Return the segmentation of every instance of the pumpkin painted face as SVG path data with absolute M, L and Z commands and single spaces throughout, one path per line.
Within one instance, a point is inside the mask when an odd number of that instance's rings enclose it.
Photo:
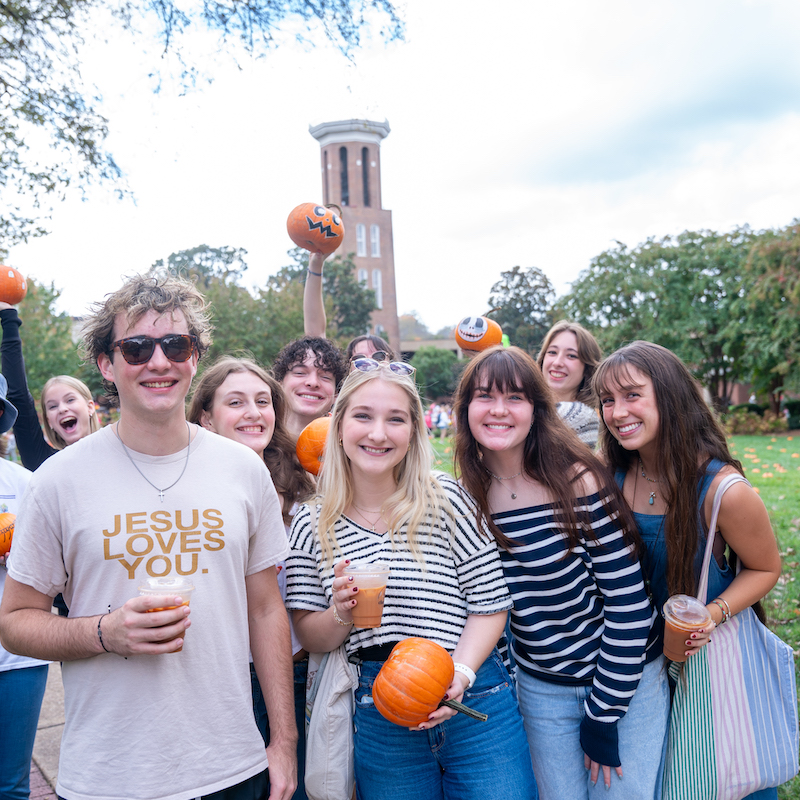
M 479 352 L 490 347 L 501 343 L 502 337 L 502 330 L 496 321 L 481 316 L 465 317 L 459 324 L 455 331 L 455 338 L 460 348 L 464 350 Z
M 287 230 L 292 241 L 299 246 L 313 253 L 319 253 L 327 255 L 337 249 L 343 240 L 344 228 L 340 215 L 332 208 L 312 203 L 298 205 L 290 214 L 287 221 Z

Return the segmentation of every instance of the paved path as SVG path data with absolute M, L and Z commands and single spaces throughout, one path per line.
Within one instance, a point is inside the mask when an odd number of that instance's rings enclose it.
M 64 725 L 64 713 L 63 690 L 61 679 L 61 668 L 59 663 L 54 663 L 49 666 L 47 686 L 40 715 L 36 738 L 34 746 L 33 762 L 31 770 L 31 800 L 57 800 L 54 791 L 56 783 L 61 737 Z

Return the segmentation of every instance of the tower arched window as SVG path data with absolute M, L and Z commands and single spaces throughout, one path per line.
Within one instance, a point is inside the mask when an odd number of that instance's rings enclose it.
M 364 207 L 370 207 L 369 178 L 368 158 L 369 154 L 367 147 L 363 147 L 361 153 L 362 179 L 363 203 Z
M 358 270 L 358 276 L 357 278 L 360 285 L 366 286 L 368 279 L 368 271 L 362 268 Z
M 356 255 L 360 257 L 367 257 L 367 249 L 366 226 L 362 223 L 358 223 L 356 226 L 356 238 L 357 250 Z
M 375 294 L 376 302 L 376 309 L 383 309 L 382 291 L 382 275 L 380 269 L 374 269 L 372 275 L 372 287 Z
M 380 257 L 381 253 L 380 248 L 380 227 L 376 224 L 372 224 L 370 227 L 371 253 L 371 257 Z
M 326 203 L 330 202 L 330 196 L 328 175 L 328 171 L 330 167 L 328 160 L 328 155 L 327 150 L 323 150 L 323 164 L 324 186 L 324 202 Z
M 348 176 L 347 153 L 347 148 L 343 146 L 339 149 L 340 163 L 341 202 L 343 206 L 349 206 L 349 189 Z

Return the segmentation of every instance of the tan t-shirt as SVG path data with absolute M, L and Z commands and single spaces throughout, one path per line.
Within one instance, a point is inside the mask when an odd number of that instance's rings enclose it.
M 249 642 L 245 578 L 285 559 L 288 549 L 278 498 L 262 460 L 246 447 L 198 428 L 184 476 L 159 499 L 158 493 L 134 468 L 111 429 L 103 429 L 50 458 L 33 476 L 18 517 L 10 575 L 51 597 L 62 590 L 72 616 L 96 615 L 118 607 L 135 594 L 142 579 L 149 576 L 185 574 L 197 586 L 191 601 L 191 625 L 182 653 L 125 658 L 108 654 L 63 664 L 66 720 L 60 758 L 57 792 L 68 800 L 135 799 L 187 800 L 230 787 L 262 771 L 267 767 L 264 745 L 253 718 L 248 661 Z M 187 455 L 185 450 L 163 458 L 131 453 L 142 472 L 157 486 L 169 486 L 179 475 Z

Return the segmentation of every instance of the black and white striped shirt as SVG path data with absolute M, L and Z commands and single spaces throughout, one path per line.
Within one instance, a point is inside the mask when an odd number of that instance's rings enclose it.
M 654 612 L 646 594 L 639 562 L 632 556 L 617 522 L 609 517 L 598 492 L 576 500 L 576 512 L 588 512 L 595 539 L 580 536 L 579 545 L 570 551 L 565 537 L 555 520 L 552 503 L 492 515 L 501 531 L 519 544 L 501 552 L 504 573 L 514 601 L 511 622 L 514 654 L 518 667 L 537 678 L 558 683 L 592 685 L 586 704 L 587 715 L 596 723 L 613 726 L 625 713 L 639 681 L 644 666 L 644 652 Z
M 380 628 L 352 631 L 346 643 L 348 654 L 362 648 L 397 642 L 412 636 L 428 638 L 452 652 L 459 640 L 468 615 L 492 614 L 509 609 L 511 604 L 495 542 L 488 532 L 478 530 L 471 499 L 450 476 L 436 474 L 455 512 L 444 516 L 438 525 L 429 516 L 416 538 L 425 563 L 416 562 L 408 546 L 405 527 L 399 533 L 394 551 L 388 534 L 374 533 L 342 515 L 334 526 L 341 555 L 337 552 L 333 562 L 346 558 L 356 561 L 387 561 L 391 565 Z M 333 566 L 324 567 L 318 540 L 312 528 L 310 508 L 306 505 L 295 515 L 290 536 L 291 552 L 287 560 L 287 608 L 293 610 L 325 611 L 331 605 Z

